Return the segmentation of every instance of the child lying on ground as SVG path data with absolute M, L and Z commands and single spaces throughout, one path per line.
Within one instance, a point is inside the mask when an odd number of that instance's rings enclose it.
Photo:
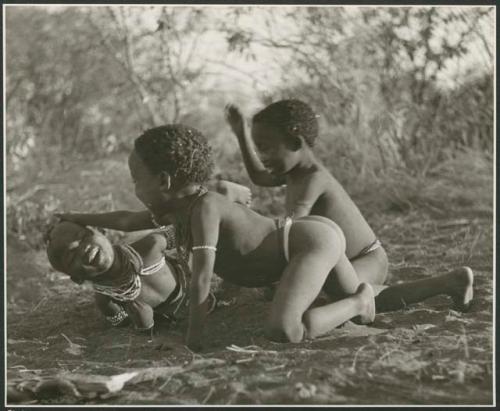
M 129 245 L 123 244 L 113 246 L 103 234 L 91 227 L 85 226 L 92 218 L 92 214 L 70 214 L 61 216 L 64 221 L 54 226 L 47 237 L 48 242 L 47 251 L 49 260 L 55 269 L 69 275 L 78 285 L 87 280 L 92 283 L 95 293 L 96 304 L 107 320 L 114 326 L 127 325 L 131 319 L 137 330 L 149 330 L 153 328 L 155 318 L 170 322 L 174 320 L 177 313 L 186 302 L 186 276 L 182 266 L 171 251 L 168 256 L 167 251 L 175 248 L 175 236 L 173 227 L 161 227 L 161 231 L 152 233 Z M 214 187 L 231 201 L 247 204 L 251 202 L 251 193 L 247 187 L 224 180 L 218 180 Z M 215 308 L 215 297 L 211 294 L 211 307 Z
M 342 186 L 316 157 L 312 150 L 318 135 L 318 117 L 308 105 L 298 100 L 282 100 L 268 106 L 253 116 L 251 138 L 245 129 L 245 123 L 242 115 L 236 106 L 228 105 L 226 109 L 226 118 L 238 140 L 249 176 L 255 184 L 263 186 L 275 186 L 286 185 L 286 211 L 288 216 L 299 218 L 308 215 L 317 215 L 325 217 L 337 223 L 344 233 L 346 241 L 346 253 L 360 281 L 370 283 L 375 291 L 377 311 L 398 309 L 410 304 L 438 294 L 447 294 L 452 296 L 459 309 L 466 310 L 473 295 L 473 273 L 469 267 L 461 267 L 441 276 L 390 287 L 382 285 L 387 280 L 388 262 L 386 252 L 358 208 Z M 340 283 L 340 278 L 334 268 L 325 285 L 325 290 L 333 299 L 341 297 L 343 292 L 353 293 L 356 287 L 349 288 Z
M 55 225 L 48 235 L 47 255 L 52 266 L 57 270 L 70 276 L 71 280 L 78 284 L 89 280 L 94 288 L 96 305 L 111 325 L 116 326 L 127 325 L 131 320 L 137 330 L 144 331 L 151 331 L 157 319 L 170 322 L 175 320 L 176 316 L 187 301 L 187 281 L 186 276 L 176 258 L 165 253 L 174 246 L 167 241 L 168 236 L 158 233 L 150 234 L 131 244 L 112 245 L 107 237 L 94 228 L 82 226 L 68 221 L 64 221 Z M 215 307 L 215 298 L 211 294 L 210 307 Z

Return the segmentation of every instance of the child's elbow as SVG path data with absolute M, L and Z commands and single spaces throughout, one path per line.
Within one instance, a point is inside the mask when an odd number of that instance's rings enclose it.
M 267 186 L 266 181 L 267 183 L 266 175 L 263 175 L 263 173 L 251 173 L 253 174 L 249 174 L 250 179 L 252 182 L 254 184 L 258 186 Z
M 285 184 L 285 181 L 281 181 L 281 178 L 279 178 L 265 170 L 252 174 L 254 175 L 249 175 L 251 180 L 255 185 L 260 186 L 269 187 L 273 187 Z

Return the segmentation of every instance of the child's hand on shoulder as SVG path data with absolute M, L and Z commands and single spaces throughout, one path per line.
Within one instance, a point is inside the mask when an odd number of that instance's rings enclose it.
M 242 136 L 244 132 L 244 120 L 243 116 L 241 112 L 237 106 L 233 104 L 227 104 L 225 108 L 225 117 L 233 132 L 238 137 Z

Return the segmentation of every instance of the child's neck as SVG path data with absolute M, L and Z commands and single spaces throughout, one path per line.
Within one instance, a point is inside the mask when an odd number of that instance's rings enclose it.
M 196 197 L 199 192 L 202 185 L 200 184 L 190 184 L 181 187 L 175 190 L 168 194 L 168 200 L 163 208 L 158 213 L 160 218 L 165 215 L 178 216 L 185 214 L 188 210 L 192 202 Z
M 319 162 L 312 151 L 309 147 L 302 148 L 302 153 L 299 160 L 293 168 L 287 173 L 287 177 L 293 179 L 296 177 L 309 173 L 313 167 L 318 166 Z
M 99 275 L 96 279 L 101 281 L 103 280 L 107 282 L 107 281 L 111 281 L 120 278 L 120 277 L 123 273 L 123 268 L 120 264 L 115 251 L 113 247 L 113 260 L 111 265 L 109 269 L 103 273 Z

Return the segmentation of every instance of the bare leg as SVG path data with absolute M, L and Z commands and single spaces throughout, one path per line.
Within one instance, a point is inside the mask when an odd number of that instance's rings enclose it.
M 374 286 L 376 306 L 377 312 L 382 311 L 389 311 L 403 308 L 409 304 L 419 302 L 434 296 L 443 294 L 452 297 L 456 307 L 463 311 L 467 310 L 473 297 L 473 271 L 468 267 L 460 267 L 446 274 L 427 279 L 419 280 L 391 286 Z
M 382 284 L 387 280 L 388 266 L 388 260 L 385 250 L 381 247 L 366 255 L 357 259 L 350 263 L 355 271 L 358 278 L 359 282 L 363 282 L 370 283 L 375 291 L 381 287 L 375 287 L 376 284 Z M 338 270 L 336 266 L 330 273 L 325 283 L 324 290 L 329 297 L 334 301 L 343 298 L 352 293 L 352 289 L 350 292 L 345 286 L 343 286 L 338 275 Z
M 327 332 L 337 327 L 343 323 L 348 319 L 359 316 L 359 323 L 364 324 L 373 323 L 375 316 L 375 310 L 374 295 L 372 287 L 366 283 L 361 283 L 355 293 L 349 297 L 326 305 L 308 310 L 304 315 L 304 324 L 309 338 L 314 338 Z
M 333 297 L 334 301 L 351 295 L 356 292 L 358 287 L 361 282 L 374 283 L 378 281 L 382 284 L 387 274 L 387 257 L 384 250 L 380 247 L 380 251 L 368 258 L 369 261 L 360 262 L 364 258 L 360 258 L 357 266 L 350 262 L 343 252 L 339 260 L 331 271 L 324 285 L 323 290 Z M 339 226 L 331 220 L 325 217 L 313 215 L 301 217 L 300 221 L 312 221 L 322 223 L 331 227 L 334 232 L 342 238 L 340 240 L 343 245 L 343 249 L 345 249 L 345 238 Z M 364 278 L 360 277 L 358 270 L 366 274 Z
M 302 340 L 305 335 L 312 337 L 320 335 L 356 316 L 361 316 L 365 322 L 373 321 L 374 313 L 373 290 L 367 285 L 359 288 L 359 282 L 345 255 L 340 253 L 343 248 L 340 237 L 328 226 L 319 222 L 295 222 L 290 232 L 290 249 L 292 257 L 282 276 L 273 301 L 267 330 L 270 340 L 298 342 Z M 309 308 L 321 290 L 332 266 L 336 266 L 341 261 L 338 274 L 341 281 L 351 287 L 355 286 L 358 292 L 346 299 L 316 308 Z
M 381 247 L 351 262 L 361 282 L 366 282 L 372 284 L 384 284 L 387 279 L 388 273 L 388 257 L 383 247 Z

